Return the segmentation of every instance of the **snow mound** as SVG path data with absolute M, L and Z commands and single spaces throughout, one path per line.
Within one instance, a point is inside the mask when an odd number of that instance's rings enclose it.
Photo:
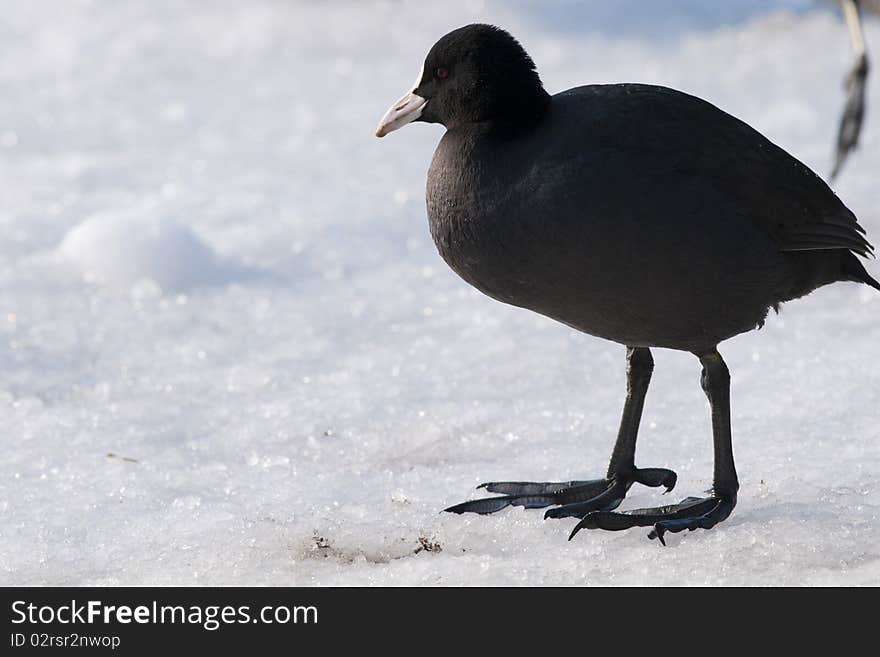
M 86 280 L 113 288 L 127 289 L 146 280 L 154 283 L 164 290 L 179 291 L 202 285 L 219 284 L 229 279 L 228 270 L 217 255 L 186 226 L 169 217 L 138 216 L 103 213 L 92 216 L 68 231 L 59 248 L 60 254 L 79 268 Z

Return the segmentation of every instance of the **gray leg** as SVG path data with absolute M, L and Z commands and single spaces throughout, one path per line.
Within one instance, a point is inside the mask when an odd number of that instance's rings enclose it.
M 598 511 L 587 514 L 572 531 L 571 538 L 581 529 L 603 529 L 615 531 L 640 526 L 653 526 L 649 538 L 657 538 L 665 545 L 664 536 L 666 532 L 676 532 L 701 528 L 708 529 L 727 518 L 735 506 L 738 483 L 733 457 L 730 424 L 730 373 L 719 352 L 714 350 L 698 355 L 703 366 L 701 384 L 711 406 L 714 453 L 714 471 L 712 496 L 705 498 L 690 497 L 677 504 L 654 508 L 639 509 L 618 513 L 607 511 Z
M 725 362 L 717 351 L 712 351 L 699 357 L 703 366 L 701 385 L 710 403 L 712 420 L 714 459 L 713 493 L 734 497 L 735 499 L 739 486 L 733 458 L 730 415 L 730 374 Z
M 620 475 L 628 476 L 635 471 L 634 459 L 637 436 L 646 395 L 654 367 L 654 362 L 649 348 L 627 347 L 627 393 L 617 439 L 608 469 L 607 478 L 612 479 Z
M 857 147 L 864 117 L 867 80 L 869 65 L 862 27 L 859 0 L 841 0 L 841 5 L 849 32 L 852 46 L 855 56 L 855 61 L 845 81 L 847 97 L 839 126 L 834 165 L 830 177 L 832 182 L 839 173 L 849 153 Z
M 619 505 L 634 482 L 653 487 L 666 486 L 667 492 L 675 486 L 676 474 L 670 470 L 655 468 L 640 469 L 635 467 L 634 458 L 637 435 L 645 398 L 653 369 L 653 361 L 649 348 L 629 347 L 627 351 L 627 394 L 620 426 L 606 479 L 559 482 L 491 482 L 478 486 L 503 495 L 464 502 L 445 510 L 456 513 L 472 512 L 489 514 L 511 505 L 532 508 L 541 508 L 554 505 L 563 505 L 546 512 L 545 517 L 581 517 L 592 511 L 614 509 Z

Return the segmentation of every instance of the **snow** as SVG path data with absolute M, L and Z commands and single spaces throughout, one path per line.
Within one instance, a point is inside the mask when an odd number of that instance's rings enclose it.
M 590 82 L 630 80 L 667 84 L 701 96 L 743 118 L 821 173 L 827 174 L 850 54 L 845 27 L 829 6 L 800 1 L 564 3 L 508 2 L 413 3 L 135 0 L 3 2 L 0 28 L 0 398 L 5 447 L 0 454 L 0 584 L 535 585 L 634 584 L 880 584 L 880 369 L 880 295 L 864 286 L 839 284 L 787 305 L 761 329 L 721 345 L 733 375 L 734 442 L 742 489 L 733 517 L 714 530 L 672 535 L 665 550 L 644 531 L 584 533 L 565 541 L 575 521 L 543 521 L 541 512 L 510 509 L 490 517 L 442 515 L 440 509 L 470 497 L 481 480 L 550 480 L 603 475 L 617 428 L 624 389 L 623 348 L 485 298 L 455 277 L 437 256 L 427 231 L 423 198 L 425 172 L 442 128 L 415 124 L 378 141 L 372 131 L 435 40 L 451 28 L 477 20 L 504 25 L 525 43 L 551 92 Z M 634 487 L 624 509 L 677 500 L 709 488 L 712 468 L 709 418 L 694 356 L 658 350 L 637 455 L 639 465 L 671 467 L 680 477 L 672 494 Z M 835 188 L 880 243 L 880 114 L 870 113 L 863 141 Z M 880 44 L 880 23 L 867 22 L 868 44 Z M 873 75 L 868 99 L 880 98 L 880 76 Z
M 124 291 L 143 281 L 157 285 L 161 290 L 185 290 L 196 286 L 223 282 L 223 272 L 216 255 L 185 226 L 172 218 L 154 214 L 127 216 L 114 213 L 98 214 L 87 219 L 69 231 L 59 247 L 60 255 L 80 269 L 85 280 L 103 285 L 112 286 Z

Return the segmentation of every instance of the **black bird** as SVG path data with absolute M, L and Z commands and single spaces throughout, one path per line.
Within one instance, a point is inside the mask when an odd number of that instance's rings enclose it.
M 489 24 L 463 26 L 441 38 L 430 50 L 414 88 L 388 110 L 375 133 L 380 137 L 414 120 L 442 124 L 446 127 L 427 176 L 427 210 L 432 235 L 441 256 L 464 280 L 496 300 L 538 312 L 583 332 L 627 346 L 627 394 L 617 440 L 605 479 L 559 482 L 493 482 L 481 486 L 500 496 L 464 502 L 447 511 L 491 513 L 510 505 L 552 508 L 545 517 L 581 517 L 571 536 L 582 528 L 620 529 L 653 525 L 650 537 L 663 540 L 664 533 L 711 527 L 727 518 L 736 504 L 738 485 L 731 445 L 728 368 L 716 348 L 721 341 L 763 325 L 769 310 L 835 281 L 856 281 L 880 289 L 854 254 L 868 256 L 873 251 L 855 217 L 813 171 L 744 123 L 703 100 L 669 88 L 640 84 L 588 85 L 550 96 L 544 89 L 532 60 L 511 34 Z M 701 384 L 710 403 L 714 446 L 714 477 L 711 495 L 661 507 L 613 513 L 633 483 L 672 490 L 677 476 L 668 469 L 636 467 L 634 460 L 637 432 L 653 367 L 652 346 L 693 352 L 702 364 Z

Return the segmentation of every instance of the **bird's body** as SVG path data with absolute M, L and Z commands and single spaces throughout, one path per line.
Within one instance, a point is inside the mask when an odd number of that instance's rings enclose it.
M 484 123 L 463 125 L 445 132 L 428 173 L 427 204 L 432 235 L 442 257 L 463 279 L 495 299 L 542 313 L 586 333 L 632 346 L 656 346 L 699 352 L 761 324 L 769 309 L 832 281 L 854 279 L 860 265 L 847 249 L 793 250 L 809 239 L 868 248 L 852 214 L 814 173 L 747 125 L 698 98 L 663 87 L 625 84 L 580 87 L 553 96 L 545 116 L 537 124 L 512 132 Z
M 581 517 L 573 533 L 584 527 L 614 530 L 653 525 L 650 537 L 662 540 L 665 533 L 712 527 L 727 518 L 736 504 L 738 487 L 730 430 L 730 372 L 716 348 L 721 341 L 761 325 L 770 309 L 835 281 L 858 281 L 880 289 L 857 259 L 873 251 L 855 217 L 816 174 L 746 124 L 701 99 L 664 87 L 634 84 L 581 86 L 551 97 L 544 89 L 531 59 L 511 35 L 490 25 L 469 25 L 445 35 L 430 50 L 415 88 L 389 109 L 375 134 L 380 137 L 414 120 L 441 123 L 447 128 L 428 172 L 427 206 L 432 236 L 442 257 L 465 281 L 497 300 L 535 311 L 589 334 L 627 346 L 627 394 L 617 439 L 605 479 L 552 482 L 497 481 L 483 486 L 500 496 L 467 501 L 447 511 L 491 513 L 511 505 L 552 508 L 546 517 Z M 614 512 L 633 483 L 670 489 L 676 484 L 676 473 L 662 468 L 638 468 L 635 464 L 636 437 L 653 366 L 652 346 L 692 351 L 702 362 L 701 384 L 711 408 L 715 468 L 712 495 L 654 508 Z

